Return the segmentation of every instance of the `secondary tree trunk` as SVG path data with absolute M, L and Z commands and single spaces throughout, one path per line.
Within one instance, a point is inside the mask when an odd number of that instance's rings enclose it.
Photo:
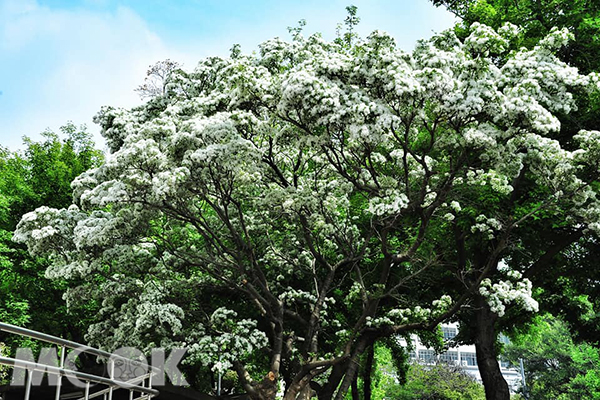
M 310 384 L 306 384 L 302 389 L 298 395 L 296 399 L 299 400 L 310 400 L 312 397 L 313 399 L 313 392 L 315 392 L 311 389 Z
M 497 318 L 496 314 L 492 313 L 484 299 L 480 298 L 478 301 L 479 308 L 476 312 L 476 317 L 477 325 L 475 329 L 475 340 L 476 354 L 479 371 L 484 385 L 487 400 L 510 400 L 510 394 L 508 385 L 501 372 L 499 364 L 497 359 L 495 345 L 496 340 L 495 323 Z
M 360 357 L 365 350 L 367 343 L 367 339 L 363 337 L 358 343 L 351 357 L 343 379 L 341 384 L 338 389 L 335 396 L 335 400 L 343 400 L 346 394 L 350 388 L 353 381 L 358 371 L 360 364 Z
M 278 389 L 278 383 L 275 375 L 271 370 L 267 375 L 267 376 L 257 383 L 252 385 L 252 390 L 248 392 L 249 397 L 253 400 L 275 400 Z
M 363 388 L 364 400 L 371 400 L 372 387 L 372 381 L 371 376 L 373 368 L 374 360 L 374 344 L 367 350 L 367 354 L 363 372 Z
M 355 378 L 352 383 L 351 390 L 352 400 L 360 400 L 360 396 L 358 386 L 358 375 L 356 375 Z
M 319 400 L 330 400 L 332 399 L 336 389 L 340 383 L 348 366 L 349 362 L 345 361 L 334 365 L 334 366 L 327 382 L 317 393 Z

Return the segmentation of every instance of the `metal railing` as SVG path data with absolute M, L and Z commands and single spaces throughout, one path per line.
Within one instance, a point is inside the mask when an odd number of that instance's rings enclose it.
M 61 396 L 62 382 L 62 377 L 69 377 L 77 379 L 85 383 L 84 394 L 79 400 L 87 400 L 101 396 L 106 400 L 112 400 L 113 392 L 120 389 L 129 390 L 129 400 L 149 400 L 160 393 L 152 387 L 152 375 L 162 372 L 158 368 L 115 354 L 50 335 L 9 324 L 0 322 L 0 331 L 30 338 L 53 344 L 61 349 L 60 366 L 44 364 L 23 360 L 0 356 L 0 364 L 27 370 L 27 380 L 25 386 L 24 400 L 30 400 L 33 375 L 34 371 L 38 371 L 58 376 L 55 400 L 60 400 Z M 65 368 L 65 358 L 67 349 L 70 349 L 108 359 L 109 378 L 99 376 Z M 150 372 L 127 381 L 123 381 L 114 379 L 114 360 L 121 360 L 128 363 L 134 363 Z M 107 386 L 106 388 L 90 394 L 90 387 L 91 383 Z M 137 393 L 142 395 L 134 398 Z M 145 386 L 147 380 L 149 385 Z

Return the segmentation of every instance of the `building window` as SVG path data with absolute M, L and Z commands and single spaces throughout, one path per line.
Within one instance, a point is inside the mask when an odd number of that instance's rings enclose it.
M 477 362 L 476 355 L 475 353 L 461 353 L 461 361 L 466 362 L 466 365 L 469 366 L 477 366 Z
M 419 357 L 419 361 L 420 361 L 427 364 L 433 364 L 435 361 L 435 354 L 433 350 L 419 350 L 418 353 Z
M 451 364 L 457 364 L 458 362 L 458 353 L 455 351 L 448 351 L 446 352 L 441 354 L 440 357 L 440 361 L 444 363 Z
M 416 354 L 414 350 L 411 350 L 409 353 L 409 358 L 412 359 L 416 359 Z
M 500 360 L 500 364 L 501 368 L 510 368 L 511 366 L 510 362 L 507 360 L 501 358 Z
M 442 331 L 444 339 L 444 340 L 448 341 L 453 339 L 457 334 L 457 329 L 453 327 L 442 327 Z

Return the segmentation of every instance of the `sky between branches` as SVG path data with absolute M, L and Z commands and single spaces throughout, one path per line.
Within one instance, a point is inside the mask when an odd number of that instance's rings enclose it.
M 78 124 L 87 124 L 100 148 L 105 145 L 92 118 L 102 105 L 130 107 L 142 102 L 133 89 L 142 83 L 148 65 L 168 57 L 184 64 L 184 69 L 192 69 L 204 56 L 227 56 L 233 43 L 240 43 L 244 52 L 252 52 L 264 40 L 277 36 L 288 39 L 287 27 L 296 25 L 299 19 L 308 20 L 304 33 L 322 32 L 326 39 L 333 40 L 337 23 L 342 22 L 345 16 L 345 7 L 351 3 L 358 6 L 361 22 L 357 30 L 363 37 L 375 29 L 387 31 L 396 39 L 401 48 L 411 51 L 417 39 L 430 37 L 433 32 L 449 28 L 456 19 L 444 9 L 433 7 L 428 0 L 396 0 L 364 1 L 334 0 L 327 3 L 313 0 L 299 2 L 278 0 L 245 1 L 199 0 L 172 1 L 164 0 L 0 0 L 0 145 L 15 150 L 22 147 L 22 136 L 26 135 L 36 140 L 46 127 L 56 131 L 69 119 Z

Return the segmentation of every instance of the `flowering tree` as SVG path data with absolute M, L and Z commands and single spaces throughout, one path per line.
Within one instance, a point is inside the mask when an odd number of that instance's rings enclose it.
M 72 302 L 95 298 L 101 301 L 100 322 L 88 330 L 91 343 L 110 348 L 122 345 L 190 347 L 188 361 L 216 370 L 235 370 L 244 389 L 255 399 L 273 399 L 279 389 L 287 400 L 315 389 L 320 399 L 343 398 L 356 377 L 359 357 L 379 339 L 416 330 L 430 330 L 459 311 L 484 308 L 483 318 L 502 314 L 507 304 L 516 303 L 524 310 L 535 311 L 538 305 L 531 298 L 531 283 L 514 270 L 499 268 L 500 261 L 519 244 L 519 228 L 542 213 L 566 213 L 565 228 L 600 232 L 600 205 L 585 172 L 597 172 L 600 149 L 600 131 L 582 131 L 568 150 L 552 138 L 560 125 L 553 113 L 567 113 L 574 105 L 572 92 L 597 89 L 598 76 L 582 76 L 552 54 L 570 38 L 568 32 L 555 30 L 534 49 L 517 52 L 499 62 L 517 28 L 508 24 L 497 32 L 477 23 L 463 42 L 449 31 L 419 43 L 411 55 L 396 49 L 392 37 L 376 31 L 366 41 L 327 43 L 317 34 L 304 39 L 298 32 L 290 43 L 275 38 L 260 45 L 260 55 L 206 59 L 192 72 L 172 71 L 163 94 L 132 110 L 105 108 L 96 117 L 113 152 L 105 164 L 82 175 L 74 181 L 74 205 L 61 210 L 44 207 L 24 216 L 14 236 L 36 254 L 51 254 L 53 262 L 46 275 L 78 282 L 65 295 Z M 488 336 L 477 349 L 483 363 L 496 359 Z
M 142 98 L 149 98 L 165 94 L 167 80 L 172 72 L 181 67 L 180 63 L 167 59 L 149 66 L 144 83 L 135 89 Z
M 600 5 L 595 0 L 582 0 L 575 2 L 564 0 L 556 0 L 549 2 L 542 2 L 531 0 L 431 0 L 434 5 L 443 6 L 458 17 L 462 22 L 458 30 L 467 30 L 472 23 L 479 22 L 494 27 L 499 27 L 508 21 L 523 28 L 521 36 L 518 41 L 520 46 L 533 47 L 555 27 L 568 27 L 575 36 L 576 40 L 572 41 L 564 48 L 560 50 L 559 55 L 562 60 L 577 67 L 583 72 L 597 71 L 600 64 L 600 38 L 597 33 L 600 25 Z

